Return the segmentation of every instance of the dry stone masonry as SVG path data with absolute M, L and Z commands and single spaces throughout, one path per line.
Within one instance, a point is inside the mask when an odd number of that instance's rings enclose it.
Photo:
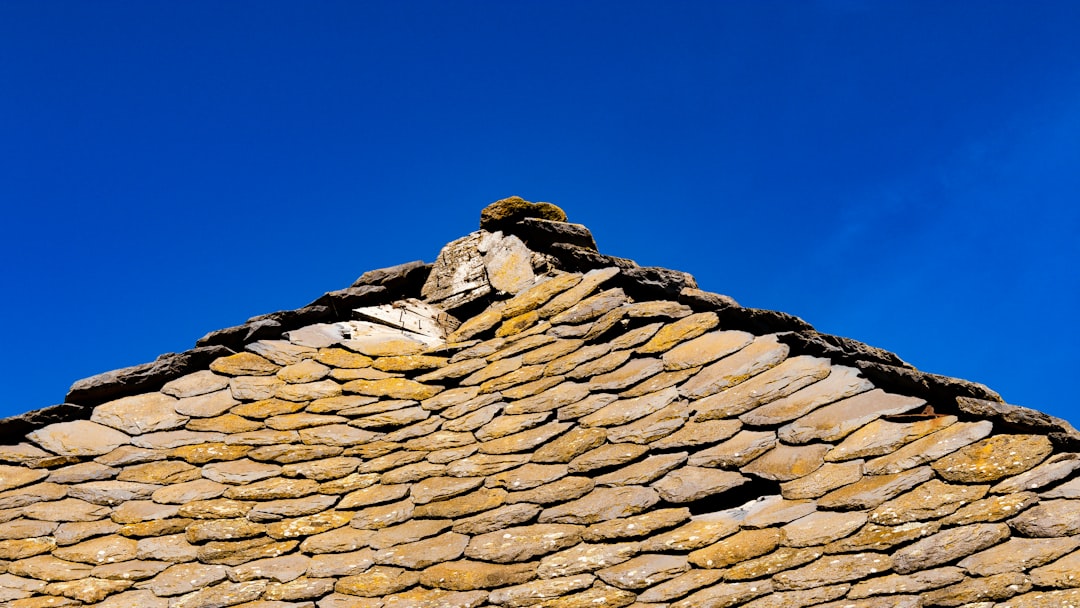
M 742 307 L 729 298 L 699 290 L 690 276 L 600 254 L 589 231 L 552 206 L 511 197 L 483 210 L 481 230 L 448 244 L 433 265 L 416 262 L 373 272 L 303 308 L 266 315 L 204 337 L 193 350 L 75 383 L 65 403 L 0 422 L 0 603 L 9 608 L 88 606 L 99 608 L 561 608 L 882 607 L 1053 608 L 1080 604 L 1080 436 L 1064 421 L 1004 403 L 987 387 L 920 372 L 885 351 L 815 331 L 794 316 Z

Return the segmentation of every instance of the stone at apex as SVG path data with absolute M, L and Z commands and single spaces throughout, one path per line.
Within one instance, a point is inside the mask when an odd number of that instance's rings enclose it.
M 546 202 L 533 203 L 517 196 L 512 196 L 494 202 L 483 209 L 480 216 L 480 229 L 493 232 L 498 230 L 502 230 L 526 218 L 536 218 L 561 222 L 567 222 L 567 217 L 564 211 L 557 206 Z

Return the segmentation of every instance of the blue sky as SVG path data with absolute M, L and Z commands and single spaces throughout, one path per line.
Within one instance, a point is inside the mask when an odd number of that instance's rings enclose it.
M 5 329 L 0 417 L 59 403 L 73 380 L 189 348 L 202 334 L 274 310 L 296 308 L 372 269 L 415 259 L 433 260 L 442 244 L 476 229 L 481 207 L 510 194 L 554 202 L 592 230 L 605 253 L 692 272 L 703 288 L 731 295 L 744 304 L 796 313 L 824 332 L 846 335 L 895 352 L 922 370 L 985 382 L 1009 400 L 1080 423 L 1072 388 L 1077 366 L 1080 244 L 1080 3 L 967 1 L 521 2 L 158 2 L 6 0 L 0 3 L 0 184 Z

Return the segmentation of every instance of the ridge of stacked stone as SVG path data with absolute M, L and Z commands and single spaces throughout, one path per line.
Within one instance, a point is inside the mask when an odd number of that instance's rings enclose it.
M 728 297 L 700 291 L 691 276 L 598 254 L 591 234 L 553 206 L 513 198 L 485 208 L 480 231 L 446 245 L 435 264 L 414 263 L 374 272 L 302 309 L 268 315 L 204 337 L 194 351 L 75 383 L 66 406 L 1 422 L 0 449 L 0 604 L 14 608 L 85 606 L 103 608 L 450 608 L 630 606 L 634 608 L 946 606 L 1032 608 L 1080 605 L 1080 467 L 1076 431 L 1064 421 L 1006 403 L 984 386 L 919 372 L 890 353 L 820 333 L 793 316 L 741 307 Z

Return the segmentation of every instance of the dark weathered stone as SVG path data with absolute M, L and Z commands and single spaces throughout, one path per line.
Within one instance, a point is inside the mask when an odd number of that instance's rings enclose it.
M 877 386 L 891 392 L 920 397 L 934 403 L 950 403 L 957 397 L 968 397 L 1003 402 L 998 394 L 981 384 L 919 371 L 912 368 L 885 364 L 871 361 L 857 361 L 852 363 L 861 370 L 864 376 Z
M 299 309 L 279 311 L 256 316 L 249 319 L 246 323 L 253 324 L 262 321 L 274 321 L 280 324 L 285 330 L 293 329 L 323 321 L 329 318 L 332 312 L 326 305 L 309 305 Z
M 220 346 L 205 346 L 178 353 L 167 353 L 160 356 L 153 362 L 107 372 L 77 381 L 70 388 L 65 401 L 81 405 L 94 406 L 120 397 L 158 390 L 167 382 L 194 371 L 207 368 L 213 359 L 233 354 L 233 350 Z
M 730 307 L 738 307 L 739 305 L 736 300 L 727 295 L 704 291 L 696 288 L 684 287 L 680 292 L 678 298 L 678 302 L 689 306 L 696 312 L 714 311 Z
M 998 401 L 962 396 L 958 396 L 955 401 L 961 412 L 982 418 L 1000 421 L 1002 427 L 1010 431 L 1026 433 L 1039 433 L 1043 434 L 1062 433 L 1080 441 L 1080 434 L 1066 421 L 1029 408 L 1006 404 Z
M 813 327 L 808 323 L 800 318 L 783 312 L 760 309 L 732 306 L 716 310 L 720 320 L 720 328 L 747 331 L 756 335 L 763 335 L 772 333 L 787 332 L 813 331 Z
M 856 361 L 869 361 L 889 365 L 911 368 L 908 364 L 893 353 L 844 337 L 820 333 L 816 331 L 799 331 L 781 335 L 779 339 L 791 347 L 793 354 L 807 354 L 829 358 L 835 363 L 852 364 Z
M 636 263 L 631 260 L 601 254 L 593 250 L 578 246 L 565 243 L 553 243 L 549 249 L 548 253 L 556 258 L 564 270 L 579 272 L 595 269 L 613 267 L 626 269 L 636 267 Z
M 381 286 L 394 293 L 400 298 L 417 297 L 432 268 L 432 264 L 427 264 L 420 260 L 409 262 L 385 268 L 368 271 L 361 275 L 350 287 L 356 288 L 363 286 Z
M 528 217 L 522 219 L 515 224 L 502 229 L 521 238 L 528 247 L 536 251 L 546 252 L 552 243 L 565 243 L 592 250 L 598 250 L 592 234 L 584 225 L 547 219 Z
M 635 267 L 624 270 L 616 279 L 625 292 L 637 301 L 661 299 L 675 299 L 686 288 L 697 288 L 697 283 L 693 276 L 687 273 L 659 267 Z
M 70 403 L 62 403 L 0 420 L 0 437 L 8 437 L 12 438 L 24 436 L 35 430 L 39 429 L 50 424 L 88 418 L 90 413 L 84 406 Z
M 279 338 L 284 330 L 277 321 L 269 320 L 255 321 L 211 332 L 196 341 L 196 346 L 220 345 L 235 350 L 241 350 L 244 344 L 258 340 Z
M 328 292 L 311 303 L 309 306 L 329 306 L 333 312 L 332 318 L 346 319 L 350 318 L 352 310 L 358 307 L 386 303 L 396 299 L 395 294 L 382 285 L 363 285 L 356 287 L 350 287 L 345 289 Z
M 334 313 L 333 309 L 325 305 L 312 304 L 299 309 L 274 312 L 250 318 L 243 324 L 208 333 L 196 342 L 197 346 L 219 345 L 235 350 L 241 350 L 244 345 L 259 340 L 278 339 L 285 331 L 332 319 Z

